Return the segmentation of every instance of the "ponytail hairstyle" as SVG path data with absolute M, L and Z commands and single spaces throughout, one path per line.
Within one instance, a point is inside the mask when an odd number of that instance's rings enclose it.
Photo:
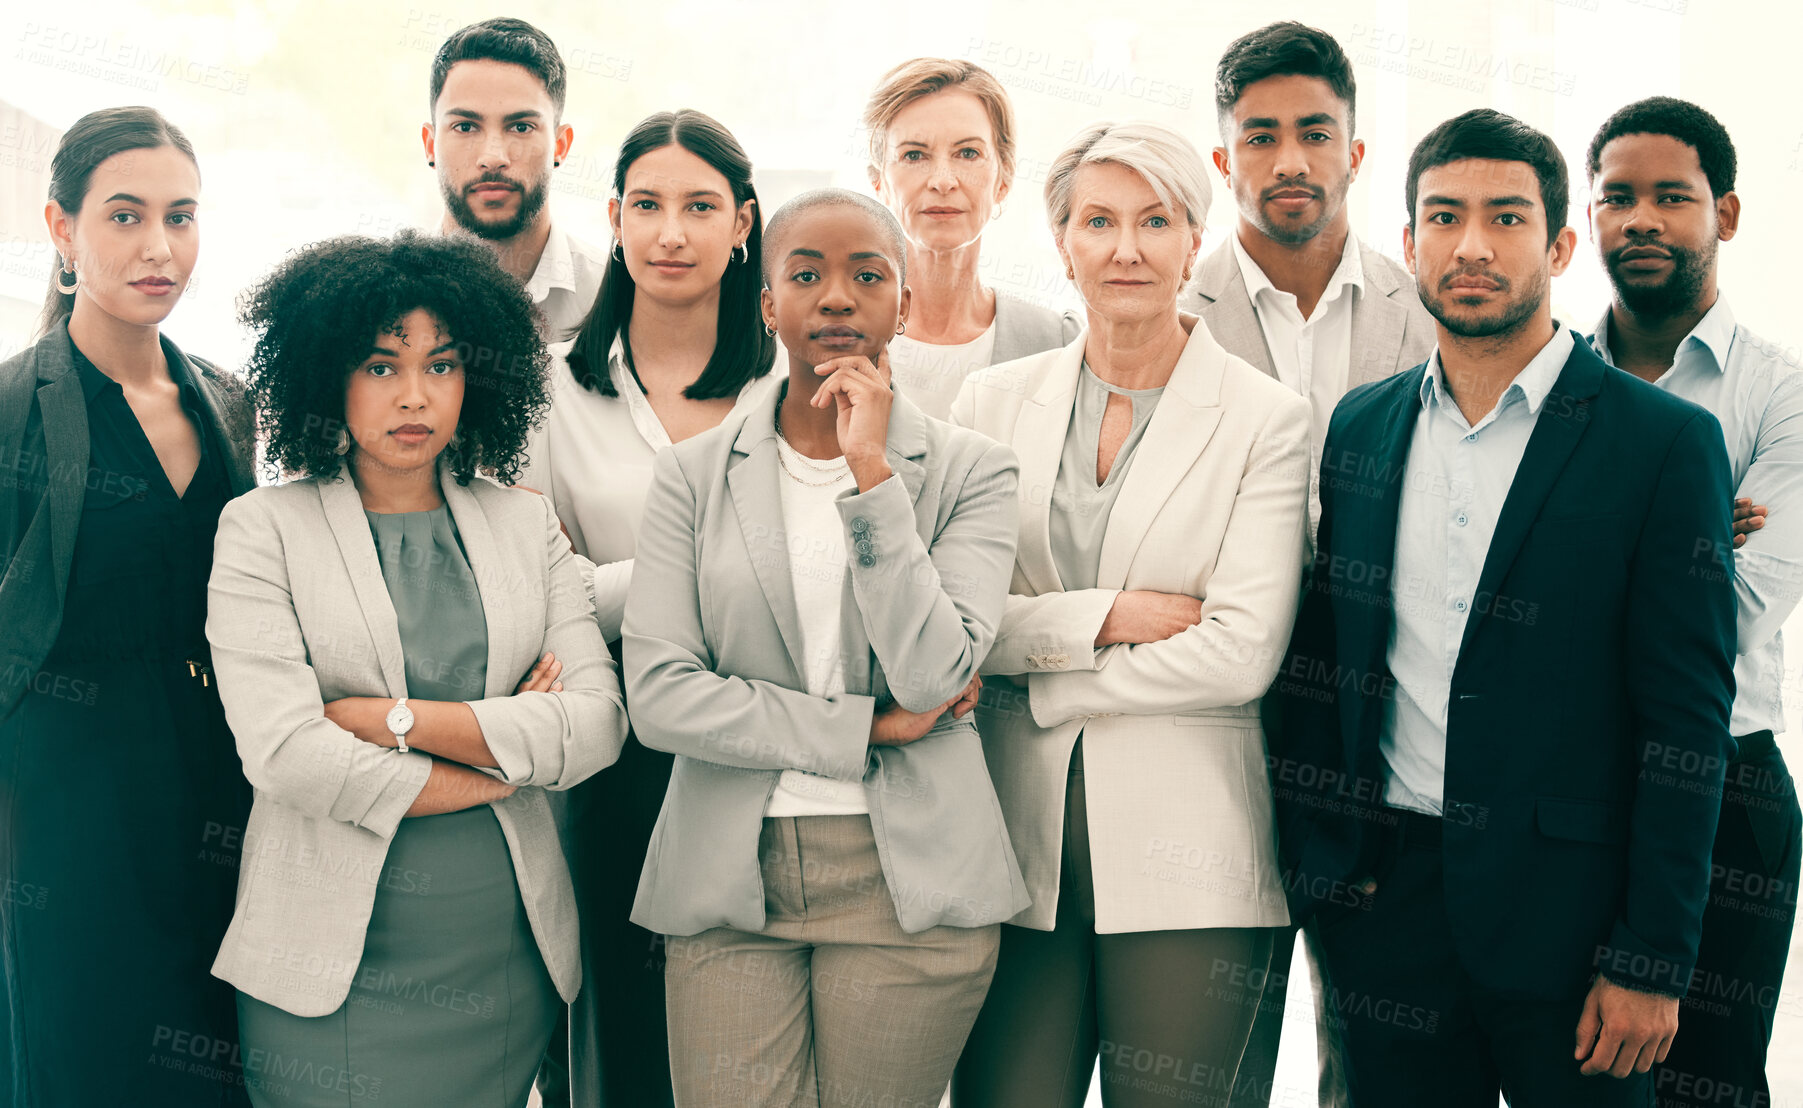
M 613 195 L 623 201 L 627 171 L 642 155 L 676 144 L 701 159 L 728 180 L 735 210 L 748 199 L 754 201 L 751 229 L 745 244 L 745 260 L 730 259 L 721 278 L 716 345 L 703 372 L 682 394 L 693 400 L 733 397 L 748 381 L 764 376 L 774 364 L 777 340 L 764 331 L 760 305 L 763 214 L 753 186 L 751 161 L 732 133 L 714 119 L 690 108 L 674 112 L 659 112 L 638 123 L 625 138 L 614 167 Z M 632 351 L 625 341 L 637 288 L 618 249 L 611 253 L 594 304 L 566 359 L 577 382 L 605 396 L 618 395 L 608 369 L 608 356 L 616 336 L 622 339 L 627 368 L 632 369 Z
M 52 161 L 48 197 L 72 218 L 81 210 L 93 171 L 111 156 L 131 150 L 172 146 L 198 164 L 191 144 L 185 135 L 155 109 L 141 105 L 99 109 L 80 118 L 64 133 Z M 73 297 L 59 290 L 59 275 L 63 264 L 60 258 L 50 277 L 49 288 L 39 320 L 37 338 L 49 333 L 71 313 Z

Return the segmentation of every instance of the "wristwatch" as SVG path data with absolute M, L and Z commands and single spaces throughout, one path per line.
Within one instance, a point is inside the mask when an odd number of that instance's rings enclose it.
M 414 724 L 414 714 L 407 706 L 407 697 L 400 697 L 386 716 L 385 723 L 397 741 L 396 751 L 403 753 L 409 752 L 405 737 Z

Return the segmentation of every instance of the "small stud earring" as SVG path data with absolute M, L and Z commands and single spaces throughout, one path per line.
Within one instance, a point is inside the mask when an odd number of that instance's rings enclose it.
M 554 160 L 554 167 L 561 167 L 561 160 Z
M 435 167 L 435 160 L 428 160 L 428 167 Z

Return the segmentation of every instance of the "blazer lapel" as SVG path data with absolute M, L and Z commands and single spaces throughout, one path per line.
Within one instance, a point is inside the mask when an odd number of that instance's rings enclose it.
M 1355 501 L 1359 511 L 1347 512 L 1345 500 L 1337 498 L 1334 549 L 1321 554 L 1338 556 L 1342 550 L 1355 566 L 1380 567 L 1393 579 L 1401 494 L 1413 433 L 1420 414 L 1420 391 L 1426 368 L 1408 373 L 1406 383 L 1399 383 L 1387 409 L 1370 417 L 1381 420 L 1372 448 L 1375 456 L 1367 460 L 1363 455 L 1363 442 L 1341 447 L 1337 453 L 1356 464 L 1350 467 L 1361 490 Z M 1367 633 L 1362 660 L 1367 673 L 1387 673 L 1386 651 L 1395 614 L 1386 587 L 1383 603 L 1354 604 L 1354 610 L 1367 613 Z M 1364 738 L 1381 720 L 1382 706 L 1371 703 L 1372 698 L 1359 698 L 1365 718 L 1361 726 L 1344 734 L 1346 765 L 1360 766 L 1359 753 Z M 1331 455 L 1323 460 L 1323 468 L 1338 466 L 1339 459 Z
M 1492 597 L 1515 559 L 1554 484 L 1591 421 L 1589 404 L 1600 389 L 1604 364 L 1579 335 L 1573 351 L 1542 407 L 1501 511 L 1476 589 L 1478 611 L 1489 609 L 1483 598 Z M 1466 622 L 1459 652 L 1462 657 L 1482 619 L 1474 613 Z
M 1211 336 L 1206 323 L 1196 324 L 1184 348 L 1135 453 L 1107 523 L 1097 568 L 1098 587 L 1119 587 L 1147 531 L 1176 488 L 1204 450 L 1220 420 L 1219 396 L 1227 355 Z
M 1365 293 L 1359 296 L 1353 315 L 1350 341 L 1353 359 L 1348 382 L 1350 388 L 1382 379 L 1409 367 L 1396 365 L 1408 314 L 1404 306 L 1395 302 L 1391 297 L 1372 287 L 1368 281 Z
M 505 562 L 481 503 L 470 488 L 459 485 L 449 471 L 441 469 L 441 488 L 463 545 L 477 589 L 485 620 L 487 642 L 486 697 L 510 695 L 523 673 L 514 673 L 515 637 L 519 621 L 514 615 L 515 604 L 521 599 L 505 586 L 521 580 Z
M 769 389 L 747 416 L 735 442 L 726 481 L 748 556 L 797 679 L 805 675 L 803 642 L 790 574 L 787 547 L 782 535 L 783 523 L 774 418 L 782 388 Z
M 66 589 L 85 497 L 85 481 L 89 458 L 86 400 L 81 381 L 70 362 L 66 372 L 36 389 L 44 437 L 48 478 L 43 499 L 50 512 L 50 550 L 56 593 L 60 597 Z
M 1056 355 L 1036 390 L 1022 405 L 1011 440 L 1020 465 L 1021 523 L 1017 563 L 1036 596 L 1063 591 L 1050 546 L 1049 515 L 1063 448 L 1074 407 L 1076 383 L 1082 364 L 1088 329 Z
M 336 478 L 316 482 L 324 512 L 337 543 L 376 651 L 376 655 L 391 696 L 404 697 L 407 691 L 403 652 L 399 634 L 398 621 L 381 569 L 373 538 L 355 486 L 347 475 L 341 474 Z
M 1215 341 L 1226 351 L 1247 361 L 1266 374 L 1275 377 L 1274 363 L 1233 251 L 1233 242 L 1229 240 L 1216 249 L 1204 262 L 1198 275 L 1197 288 L 1201 302 L 1201 315 Z

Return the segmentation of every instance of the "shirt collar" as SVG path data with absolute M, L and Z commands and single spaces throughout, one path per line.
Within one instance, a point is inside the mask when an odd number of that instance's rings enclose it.
M 1348 231 L 1340 260 L 1325 289 L 1317 307 L 1330 303 L 1348 290 L 1364 291 L 1364 277 L 1361 254 L 1357 236 Z M 1236 228 L 1231 237 L 1232 248 L 1248 291 L 1248 298 L 1255 301 L 1262 291 L 1285 295 L 1273 285 L 1262 269 L 1244 248 Z
M 1687 349 L 1700 348 L 1709 355 L 1708 363 L 1719 372 L 1725 372 L 1727 359 L 1736 330 L 1736 320 L 1724 294 L 1718 294 L 1716 301 L 1674 351 L 1673 362 L 1674 366 Z M 1589 340 L 1592 349 L 1610 365 L 1616 364 L 1608 344 L 1609 326 L 1611 309 L 1606 308 Z
M 1555 334 L 1517 375 L 1505 390 L 1491 414 L 1501 410 L 1513 397 L 1518 397 L 1525 403 L 1529 416 L 1536 416 L 1540 407 L 1556 383 L 1576 345 L 1575 333 L 1554 319 Z M 1420 401 L 1424 409 L 1436 404 L 1442 396 L 1451 401 L 1445 382 L 1439 349 L 1437 345 L 1427 366 L 1419 392 Z
M 553 221 L 550 227 L 545 246 L 534 272 L 524 287 L 535 304 L 542 304 L 555 288 L 575 292 L 576 286 L 570 239 Z

